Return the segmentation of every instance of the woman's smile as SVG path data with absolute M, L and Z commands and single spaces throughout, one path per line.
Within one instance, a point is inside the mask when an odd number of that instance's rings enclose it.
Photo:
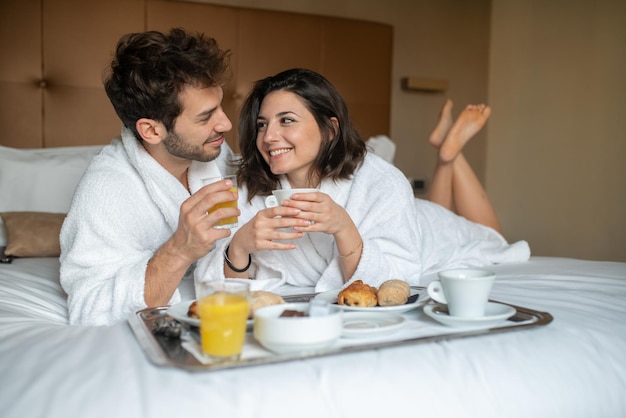
M 275 157 L 286 153 L 292 150 L 294 148 L 279 148 L 281 149 L 271 150 L 270 149 L 269 153 L 271 157 Z

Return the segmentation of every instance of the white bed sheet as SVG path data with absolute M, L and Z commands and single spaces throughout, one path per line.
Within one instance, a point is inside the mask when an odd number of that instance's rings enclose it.
M 126 322 L 110 327 L 74 327 L 66 325 L 65 297 L 58 283 L 58 259 L 16 259 L 12 265 L 0 265 L 0 409 L 2 417 L 91 417 L 96 416 L 151 417 L 205 416 L 220 417 L 350 417 L 397 416 L 408 413 L 412 416 L 499 417 L 621 417 L 626 415 L 626 263 L 596 262 L 571 259 L 535 257 L 525 264 L 491 266 L 498 274 L 491 298 L 553 314 L 555 320 L 547 326 L 514 332 L 373 350 L 278 364 L 209 372 L 194 372 L 154 366 L 144 354 Z

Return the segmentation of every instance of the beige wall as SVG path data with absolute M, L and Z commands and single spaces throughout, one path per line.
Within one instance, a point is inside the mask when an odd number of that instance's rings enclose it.
M 567 0 L 531 1 L 493 0 L 489 94 L 489 99 L 495 110 L 488 127 L 487 188 L 510 239 L 528 239 L 535 255 L 564 256 L 621 261 L 626 261 L 626 94 L 626 2 L 617 0 L 573 1 Z
M 391 136 L 398 146 L 395 163 L 410 177 L 429 179 L 434 167 L 435 153 L 425 142 L 446 96 L 455 99 L 457 112 L 465 103 L 488 101 L 495 109 L 486 129 L 466 146 L 466 155 L 483 181 L 501 218 L 508 240 L 527 239 L 535 255 L 559 256 L 626 261 L 626 170 L 622 161 L 626 154 L 626 2 L 619 0 L 482 0 L 476 1 L 444 0 L 223 0 L 211 3 L 330 15 L 377 21 L 394 25 L 394 54 L 392 88 Z M 413 76 L 447 79 L 450 87 L 445 94 L 410 93 L 400 90 L 400 78 Z

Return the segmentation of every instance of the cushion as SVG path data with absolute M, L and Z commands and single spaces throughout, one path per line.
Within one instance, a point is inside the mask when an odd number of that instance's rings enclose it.
M 11 255 L 15 257 L 58 257 L 60 254 L 60 245 L 59 236 L 62 225 L 66 215 L 61 213 L 29 212 L 5 212 L 0 214 L 6 229 L 7 235 L 7 243 L 5 251 L 5 255 Z
M 30 211 L 60 213 L 67 213 L 73 194 L 82 175 L 94 155 L 101 150 L 103 146 L 86 146 L 33 149 L 19 149 L 0 146 L 0 212 L 13 211 Z M 6 245 L 5 229 L 0 222 L 0 246 Z

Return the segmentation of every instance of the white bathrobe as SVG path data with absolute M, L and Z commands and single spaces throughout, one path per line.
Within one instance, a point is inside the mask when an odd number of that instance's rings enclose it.
M 76 190 L 71 207 L 61 232 L 61 284 L 68 296 L 68 310 L 71 324 L 94 325 L 104 325 L 123 319 L 146 306 L 144 299 L 145 274 L 148 261 L 177 228 L 180 206 L 190 195 L 182 184 L 149 155 L 129 130 L 123 129 L 121 138 L 116 138 L 95 157 L 83 176 Z M 230 148 L 225 144 L 217 160 L 206 163 L 193 162 L 188 173 L 189 186 L 193 193 L 201 187 L 201 179 L 216 176 L 231 170 L 227 162 L 233 157 Z M 169 303 L 180 302 L 180 293 L 176 291 Z
M 401 171 L 374 154 L 368 153 L 363 164 L 351 179 L 335 183 L 329 180 L 324 181 L 319 188 L 347 211 L 356 225 L 363 239 L 363 250 L 359 264 L 350 281 L 360 279 L 374 287 L 391 278 L 403 279 L 412 284 L 418 284 L 421 276 L 448 267 L 477 266 L 495 263 L 527 261 L 530 255 L 528 245 L 524 241 L 509 246 L 502 236 L 492 229 L 471 222 L 434 203 L 414 198 L 408 181 Z M 319 292 L 345 287 L 339 263 L 339 256 L 332 235 L 314 231 L 295 241 L 297 249 L 282 251 L 260 251 L 252 255 L 253 263 L 249 271 L 252 288 L 269 290 L 286 283 L 299 286 L 312 286 Z M 222 254 L 231 237 L 217 243 L 217 249 L 199 261 L 196 273 L 196 281 L 222 280 L 224 275 Z M 265 209 L 265 197 L 257 196 L 248 205 L 246 190 L 240 187 L 239 204 L 242 213 L 239 220 L 239 227 L 247 222 L 260 210 Z M 290 188 L 286 178 L 281 178 L 282 188 Z

